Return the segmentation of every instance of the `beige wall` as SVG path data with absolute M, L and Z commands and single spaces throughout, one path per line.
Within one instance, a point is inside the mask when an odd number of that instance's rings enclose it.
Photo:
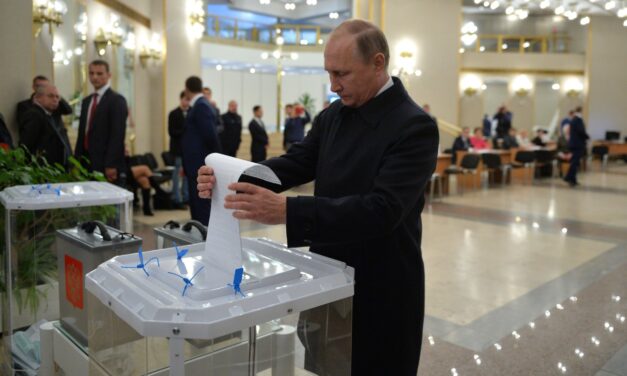
M 438 118 L 451 123 L 458 124 L 458 116 L 459 36 L 461 13 L 461 1 L 425 0 L 386 0 L 385 4 L 384 27 L 391 49 L 391 69 L 398 63 L 399 44 L 404 40 L 408 40 L 415 44 L 416 49 L 415 66 L 423 71 L 422 77 L 410 77 L 408 91 L 415 101 L 420 104 L 429 103 L 433 114 Z M 441 131 L 441 145 L 446 146 L 452 143 L 453 137 Z
M 589 29 L 589 51 L 586 69 L 587 87 L 589 100 L 587 107 L 588 131 L 593 139 L 603 138 L 607 130 L 621 130 L 621 138 L 627 136 L 627 74 L 625 70 L 627 59 L 627 33 L 620 20 L 613 17 L 593 17 Z
M 2 70 L 0 77 L 0 87 L 2 91 L 0 98 L 0 112 L 5 118 L 7 125 L 12 132 L 14 141 L 17 141 L 17 126 L 15 118 L 15 110 L 18 102 L 28 97 L 31 93 L 32 57 L 32 32 L 31 28 L 32 8 L 32 1 L 18 0 L 2 0 L 0 7 L 0 23 L 4 32 L 0 33 L 0 45 L 2 49 L 0 56 L 0 66 Z

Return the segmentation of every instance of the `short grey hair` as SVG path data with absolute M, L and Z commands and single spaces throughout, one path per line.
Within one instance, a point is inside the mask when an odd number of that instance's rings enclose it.
M 389 65 L 390 55 L 388 42 L 383 32 L 375 25 L 367 21 L 358 19 L 346 20 L 341 24 L 332 32 L 332 36 L 335 34 L 344 32 L 355 37 L 357 51 L 362 61 L 367 62 L 375 55 L 379 53 L 383 53 L 385 60 L 385 68 L 387 69 Z

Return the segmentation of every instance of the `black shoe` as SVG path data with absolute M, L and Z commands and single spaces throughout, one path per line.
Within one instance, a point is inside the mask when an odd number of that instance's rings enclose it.
M 564 182 L 568 183 L 570 187 L 574 187 L 580 184 L 576 183 L 578 182 L 569 179 L 563 178 Z
M 172 209 L 175 210 L 186 210 L 187 208 L 187 206 L 181 203 L 173 203 L 172 205 Z

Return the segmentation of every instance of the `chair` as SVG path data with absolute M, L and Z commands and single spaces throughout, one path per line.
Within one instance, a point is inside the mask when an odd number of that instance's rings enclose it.
M 593 146 L 591 152 L 591 158 L 593 158 L 598 157 L 602 162 L 602 169 L 605 169 L 607 167 L 607 163 L 609 158 L 609 147 L 604 145 L 596 145 L 598 146 Z
M 514 161 L 515 162 L 511 164 L 513 169 L 519 169 L 523 168 L 528 169 L 531 173 L 531 179 L 533 182 L 533 178 L 535 169 L 534 162 L 535 164 L 535 155 L 533 151 L 518 151 L 515 156 Z
M 555 152 L 550 150 L 537 150 L 533 152 L 534 154 L 534 177 L 538 170 L 546 166 L 551 166 L 551 172 L 550 177 L 556 177 L 557 169 L 557 165 L 558 161 L 555 157 Z
M 620 132 L 618 131 L 606 131 L 605 136 L 605 140 L 608 141 L 612 141 L 619 140 L 620 138 Z
M 512 166 L 508 164 L 502 164 L 500 155 L 492 153 L 483 153 L 482 156 L 482 161 L 484 166 L 488 172 L 488 182 L 490 182 L 490 178 L 493 178 L 496 172 L 497 171 L 501 171 L 502 177 L 502 185 L 505 185 L 507 178 L 511 171 Z
M 477 169 L 481 159 L 478 154 L 472 154 L 470 153 L 463 156 L 460 166 L 451 166 L 446 169 L 445 173 L 449 175 L 453 174 L 455 175 L 459 174 L 463 176 L 470 175 L 477 175 Z M 463 196 L 464 184 L 461 184 L 460 192 Z M 473 187 L 475 188 L 476 179 L 473 179 Z M 460 186 L 459 182 L 457 186 Z
M 144 154 L 144 156 L 146 163 L 153 172 L 153 176 L 161 176 L 156 178 L 160 183 L 165 182 L 171 180 L 173 171 L 173 167 L 167 167 L 164 169 L 159 169 L 157 161 L 153 153 L 149 152 L 149 153 Z
M 443 196 L 442 183 L 442 179 L 441 175 L 437 173 L 433 173 L 430 179 L 430 191 L 429 202 L 433 202 L 434 198 L 435 188 L 436 182 L 438 186 L 438 197 L 441 199 Z

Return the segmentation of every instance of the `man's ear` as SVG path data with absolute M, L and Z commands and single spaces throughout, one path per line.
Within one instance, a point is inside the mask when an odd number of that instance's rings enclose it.
M 375 70 L 378 72 L 385 70 L 386 61 L 383 53 L 378 53 L 374 55 L 373 61 L 375 66 Z

